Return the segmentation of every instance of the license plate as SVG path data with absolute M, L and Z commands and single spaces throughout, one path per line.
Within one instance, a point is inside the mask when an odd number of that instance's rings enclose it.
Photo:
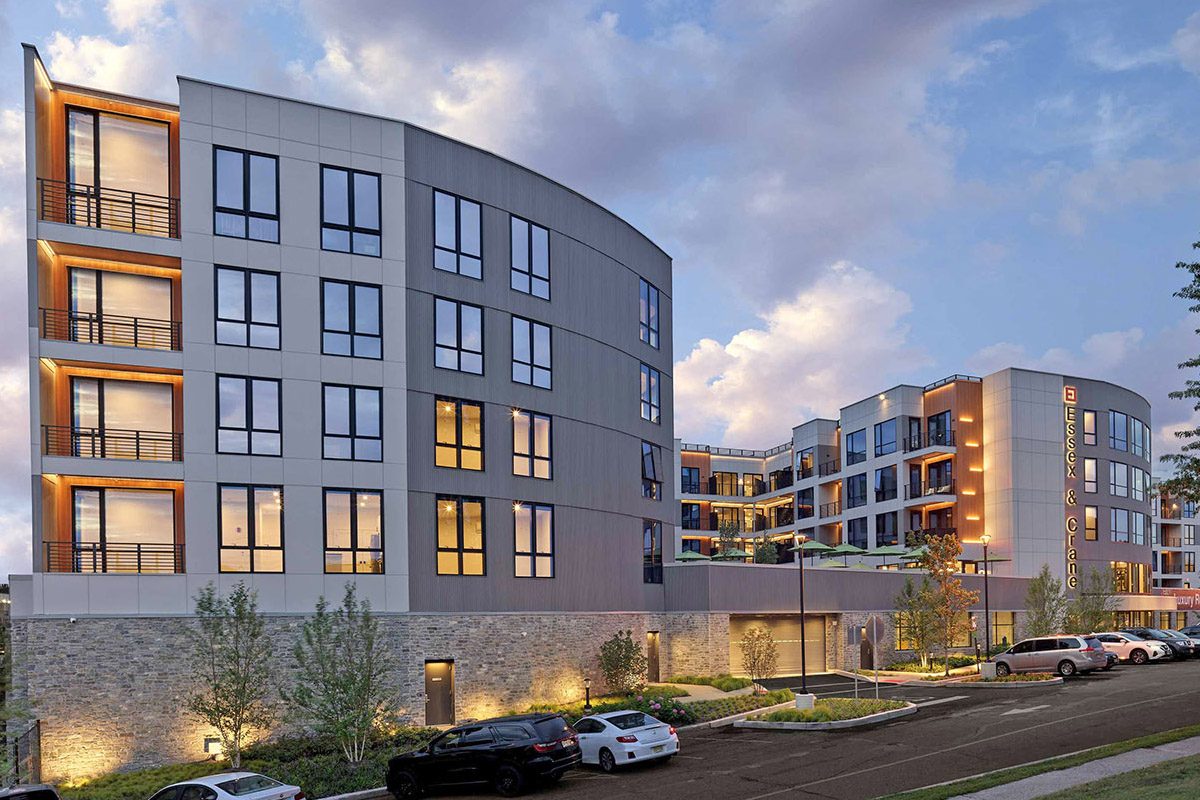
M 664 745 L 659 745 L 652 748 L 652 752 L 655 753 L 659 753 L 663 751 L 665 747 Z

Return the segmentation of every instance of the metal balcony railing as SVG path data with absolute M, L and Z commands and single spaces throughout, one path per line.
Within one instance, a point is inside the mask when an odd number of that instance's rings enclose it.
M 38 178 L 38 202 L 39 218 L 48 221 L 164 237 L 179 238 L 179 199 L 177 198 L 43 178 Z
M 835 461 L 831 461 L 821 464 L 818 471 L 820 477 L 823 477 L 838 474 L 841 470 L 839 462 Z
M 82 427 L 43 425 L 43 454 L 51 456 L 89 458 L 102 458 L 165 461 L 182 461 L 182 433 Z
M 177 321 L 88 312 L 77 312 L 61 309 L 39 308 L 40 334 L 42 338 L 65 341 L 156 349 L 181 350 L 181 324 Z
M 905 499 L 909 500 L 938 495 L 955 495 L 955 482 L 951 480 L 929 480 L 922 482 L 911 482 L 905 485 Z
M 117 543 L 95 542 L 45 542 L 44 547 L 44 568 L 45 572 L 88 573 L 182 573 L 184 569 L 184 545 L 171 543 Z
M 895 499 L 898 495 L 897 488 L 893 486 L 889 488 L 875 490 L 875 501 L 880 502 Z
M 923 434 L 918 433 L 907 436 L 902 439 L 903 448 L 905 452 L 917 451 L 932 447 L 951 447 L 955 445 L 955 431 L 951 429 L 946 431 L 936 431 Z
M 683 481 L 681 484 L 681 493 L 686 494 L 698 494 L 702 493 L 702 483 L 699 481 Z
M 822 504 L 820 506 L 820 517 L 824 518 L 827 517 L 835 516 L 841 513 L 841 505 L 840 501 L 834 501 L 834 502 Z

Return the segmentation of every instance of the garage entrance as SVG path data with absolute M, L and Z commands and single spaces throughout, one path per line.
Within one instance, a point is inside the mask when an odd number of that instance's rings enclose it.
M 752 627 L 766 627 L 771 631 L 777 644 L 779 656 L 777 670 L 777 676 L 799 675 L 801 671 L 801 628 L 799 615 L 731 615 L 729 640 L 731 672 L 735 675 L 744 675 L 740 642 L 745 631 Z M 808 674 L 826 672 L 825 651 L 825 625 L 823 617 L 809 615 L 806 619 L 803 638 L 806 651 L 806 669 Z

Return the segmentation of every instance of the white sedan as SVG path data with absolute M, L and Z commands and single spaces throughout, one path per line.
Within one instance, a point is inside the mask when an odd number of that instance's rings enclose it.
M 233 771 L 206 776 L 174 784 L 163 789 L 153 796 L 152 800 L 305 800 L 305 796 L 299 787 L 286 785 L 265 776 L 249 772 Z
M 1170 647 L 1163 643 L 1153 640 L 1143 639 L 1134 634 L 1122 632 L 1107 632 L 1094 635 L 1101 643 L 1105 651 L 1114 653 L 1121 660 L 1139 664 L 1171 658 L 1172 654 Z
M 585 717 L 574 724 L 584 764 L 598 764 L 606 772 L 611 772 L 621 765 L 650 760 L 670 758 L 679 752 L 679 741 L 675 728 L 653 717 L 638 711 L 617 711 Z

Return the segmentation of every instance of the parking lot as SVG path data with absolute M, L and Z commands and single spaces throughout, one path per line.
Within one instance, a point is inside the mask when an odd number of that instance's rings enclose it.
M 764 800 L 771 798 L 869 798 L 1085 749 L 1090 747 L 1200 722 L 1200 660 L 1139 666 L 1122 665 L 1111 671 L 1068 680 L 1065 685 L 1016 690 L 918 686 L 880 686 L 880 697 L 911 700 L 922 710 L 903 720 L 863 729 L 828 733 L 751 731 L 725 728 L 681 732 L 681 754 L 669 763 L 638 767 L 609 776 L 587 767 L 574 771 L 557 786 L 536 792 L 535 797 L 583 799 L 617 796 L 658 800 L 713 798 Z M 818 676 L 809 680 L 809 689 L 819 696 L 854 697 L 853 681 L 835 676 Z M 798 685 L 798 679 L 776 679 L 769 682 L 773 687 Z M 860 683 L 860 692 L 874 696 L 873 686 Z

